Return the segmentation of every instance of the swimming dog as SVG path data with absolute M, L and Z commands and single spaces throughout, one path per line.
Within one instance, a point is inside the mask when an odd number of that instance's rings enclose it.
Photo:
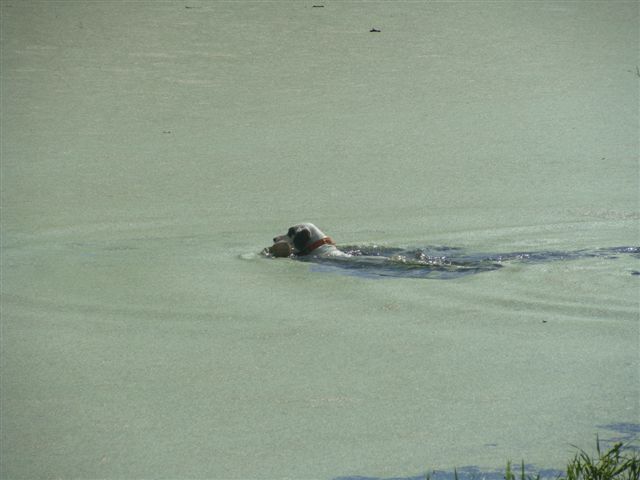
M 285 242 L 291 247 L 291 253 L 295 256 L 299 257 L 304 256 L 327 257 L 349 257 L 350 255 L 339 250 L 336 246 L 332 238 L 326 235 L 317 227 L 311 223 L 303 223 L 290 227 L 285 235 L 278 236 L 273 239 L 274 244 Z

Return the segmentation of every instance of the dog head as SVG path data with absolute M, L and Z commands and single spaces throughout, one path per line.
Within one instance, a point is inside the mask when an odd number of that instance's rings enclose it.
M 273 238 L 274 243 L 282 242 L 286 242 L 290 244 L 295 255 L 306 255 L 319 246 L 326 243 L 333 243 L 330 238 L 325 235 L 321 230 L 311 223 L 302 223 L 289 228 L 287 234 Z

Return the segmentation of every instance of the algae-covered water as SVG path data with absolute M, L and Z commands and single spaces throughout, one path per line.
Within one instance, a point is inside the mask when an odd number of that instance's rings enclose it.
M 639 244 L 639 15 L 637 2 L 249 2 L 53 1 L 1 0 L 1 139 L 2 315 L 0 462 L 1 478 L 206 478 L 217 479 L 415 477 L 426 471 L 470 467 L 471 472 L 493 472 L 521 459 L 539 469 L 562 469 L 577 447 L 593 450 L 596 440 L 637 439 L 640 411 Z M 312 221 L 341 245 L 373 251 L 436 252 L 500 265 L 447 279 L 347 274 L 336 266 L 261 257 L 259 251 L 293 224 Z

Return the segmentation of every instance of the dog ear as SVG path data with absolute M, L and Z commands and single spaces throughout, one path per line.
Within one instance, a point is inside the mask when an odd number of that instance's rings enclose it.
M 298 231 L 293 238 L 293 242 L 296 249 L 300 251 L 304 250 L 311 236 L 311 232 L 307 228 L 303 228 Z

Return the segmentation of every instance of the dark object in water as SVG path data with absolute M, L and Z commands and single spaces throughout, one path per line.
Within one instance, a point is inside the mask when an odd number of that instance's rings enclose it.
M 371 28 L 369 31 L 369 32 L 374 33 L 379 33 L 382 31 L 380 30 L 375 28 Z
M 551 262 L 592 258 L 601 258 L 615 260 L 620 255 L 629 255 L 640 259 L 640 247 L 618 247 L 587 250 L 563 251 L 519 252 L 500 254 L 466 253 L 461 249 L 449 247 L 430 247 L 415 249 L 392 248 L 373 245 L 375 246 L 340 246 L 341 250 L 351 255 L 347 257 L 296 257 L 300 261 L 314 263 L 312 270 L 316 271 L 333 272 L 369 278 L 395 277 L 404 278 L 453 279 L 472 274 L 495 271 L 510 263 L 531 263 L 535 264 Z M 634 271 L 631 275 L 640 275 L 639 271 Z
M 324 8 L 324 5 L 313 5 L 312 8 Z

